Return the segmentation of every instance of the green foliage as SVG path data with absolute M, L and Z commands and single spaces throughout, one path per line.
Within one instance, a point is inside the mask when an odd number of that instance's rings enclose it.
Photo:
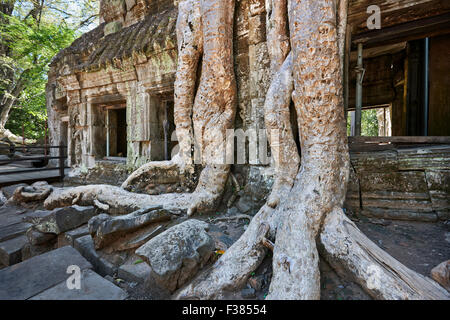
M 378 136 L 379 130 L 379 125 L 377 115 L 377 109 L 365 109 L 367 110 L 362 110 L 361 121 L 361 135 L 364 136 Z M 347 133 L 350 137 L 351 133 L 351 114 L 349 111 L 348 115 L 347 128 Z
M 0 97 L 10 95 L 14 87 L 23 82 L 24 88 L 19 94 L 10 114 L 6 127 L 17 135 L 22 135 L 22 126 L 24 129 L 26 138 L 40 139 L 45 135 L 45 124 L 47 119 L 45 89 L 50 62 L 57 53 L 68 46 L 90 26 L 97 15 L 96 1 L 88 0 L 77 2 L 62 0 L 48 0 L 40 2 L 32 1 L 17 1 L 13 13 L 9 15 L 0 12 L 0 36 L 0 46 L 7 49 L 0 52 Z M 44 5 L 39 7 L 39 3 Z
M 361 130 L 363 136 L 378 136 L 379 131 L 378 124 L 377 113 L 377 109 L 370 109 L 368 110 L 363 110 L 362 115 L 362 126 Z

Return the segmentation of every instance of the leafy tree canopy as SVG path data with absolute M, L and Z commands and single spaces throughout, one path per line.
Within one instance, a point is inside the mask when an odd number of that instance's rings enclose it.
M 6 114 L 5 127 L 21 137 L 23 128 L 26 137 L 37 139 L 44 137 L 46 120 L 45 89 L 49 64 L 54 56 L 61 50 L 68 46 L 83 33 L 95 27 L 98 19 L 98 2 L 93 0 L 70 1 L 66 0 L 0 0 L 0 109 L 2 119 Z M 11 111 L 7 110 L 7 103 L 12 101 L 13 100 Z

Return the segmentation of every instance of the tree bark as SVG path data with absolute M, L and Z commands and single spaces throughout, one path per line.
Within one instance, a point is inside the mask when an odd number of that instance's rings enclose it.
M 197 159 L 204 167 L 200 175 L 198 184 L 192 196 L 192 203 L 188 211 L 188 215 L 192 215 L 196 212 L 205 212 L 213 210 L 221 199 L 230 171 L 230 165 L 225 163 L 226 155 L 226 145 L 225 141 L 227 130 L 233 128 L 236 108 L 237 91 L 234 72 L 233 57 L 233 40 L 234 0 L 204 0 L 200 1 L 187 0 L 179 2 L 179 14 L 177 22 L 177 27 L 179 58 L 177 72 L 175 98 L 175 114 L 176 130 L 180 146 L 180 153 L 172 163 L 180 168 L 181 174 L 187 166 L 192 173 L 192 164 L 191 145 L 195 143 Z M 135 182 L 159 170 L 158 164 L 149 163 L 133 174 L 122 186 L 127 189 Z M 195 94 L 197 67 L 200 56 L 202 56 L 201 75 L 199 87 Z
M 423 277 L 408 269 L 377 247 L 358 230 L 342 212 L 349 172 L 349 156 L 343 108 L 341 58 L 337 24 L 337 10 L 334 1 L 326 0 L 309 1 L 303 0 L 292 0 L 289 13 L 293 56 L 295 91 L 294 100 L 297 111 L 302 149 L 302 163 L 294 187 L 283 203 L 275 210 L 266 205 L 255 217 L 244 234 L 222 257 L 213 267 L 177 293 L 176 298 L 220 299 L 226 296 L 226 292 L 238 289 L 243 286 L 251 273 L 256 270 L 266 254 L 265 238 L 276 238 L 273 261 L 273 274 L 268 299 L 320 299 L 320 279 L 316 241 L 320 233 L 321 246 L 328 261 L 336 268 L 340 267 L 351 274 L 373 297 L 381 299 L 449 299 L 449 294 L 430 279 Z M 339 19 L 346 19 L 341 15 Z
M 92 206 L 96 200 L 109 206 L 108 214 L 127 214 L 154 205 L 163 205 L 168 208 L 179 209 L 187 211 L 192 200 L 192 194 L 174 194 L 152 195 L 139 194 L 126 191 L 118 187 L 107 185 L 92 185 L 77 187 L 65 190 L 56 190 L 45 200 L 44 204 L 45 208 L 51 210 L 57 208 L 75 205 L 86 206 Z
M 294 88 L 294 82 L 292 72 L 292 55 L 290 52 L 290 47 L 288 30 L 287 7 L 287 0 L 275 1 L 267 0 L 267 41 L 269 49 L 269 54 L 271 62 L 271 69 L 272 81 L 266 97 L 265 106 L 265 123 L 275 167 L 275 179 L 271 194 L 268 198 L 267 204 L 274 209 L 278 205 L 283 195 L 288 193 L 291 189 L 298 171 L 300 160 L 291 125 L 290 107 Z

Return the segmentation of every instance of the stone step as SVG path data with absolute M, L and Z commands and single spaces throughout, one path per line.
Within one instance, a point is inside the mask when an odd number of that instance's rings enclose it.
M 22 262 L 22 250 L 28 242 L 28 238 L 24 235 L 17 237 L 0 243 L 0 263 L 6 266 L 11 266 L 18 263 Z
M 69 246 L 67 246 L 32 258 L 23 262 L 0 270 L 0 300 L 25 300 L 37 295 L 48 289 L 53 287 L 68 279 L 71 275 L 67 273 L 68 266 L 78 266 L 80 270 L 91 269 L 92 265 L 73 248 Z
M 95 249 L 94 242 L 90 234 L 82 237 L 80 237 L 74 240 L 74 248 L 85 258 L 93 265 L 94 270 L 103 276 L 109 275 L 112 276 L 117 272 L 117 268 L 111 263 L 105 259 L 99 256 L 99 255 Z
M 1 242 L 12 239 L 25 234 L 28 229 L 32 226 L 32 224 L 24 222 L 19 222 L 21 223 L 16 223 L 11 225 L 1 226 L 0 229 L 0 242 Z
M 127 296 L 126 292 L 109 281 L 103 278 L 91 270 L 87 269 L 82 272 L 80 284 L 82 288 L 78 289 L 74 289 L 70 290 L 67 285 L 66 280 L 53 287 L 31 298 L 30 300 L 124 300 Z

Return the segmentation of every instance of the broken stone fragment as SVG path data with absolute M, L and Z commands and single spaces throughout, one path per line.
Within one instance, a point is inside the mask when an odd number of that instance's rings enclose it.
M 431 275 L 433 279 L 441 285 L 448 291 L 450 291 L 450 260 L 448 260 L 440 264 L 431 271 Z
M 0 243 L 0 263 L 5 266 L 10 266 L 18 263 L 22 261 L 22 250 L 28 242 L 27 236 L 23 235 L 16 238 L 5 241 Z
M 17 188 L 22 187 L 29 186 L 26 184 L 20 183 L 22 184 L 19 184 L 8 186 L 1 188 L 1 190 L 3 194 L 6 199 L 10 199 L 13 195 Z
M 148 242 L 137 250 L 136 254 L 148 262 L 152 270 L 152 275 L 157 284 L 173 292 L 194 277 L 197 272 L 209 261 L 213 254 L 215 247 L 215 242 L 207 232 L 210 226 L 206 223 L 198 220 L 188 220 L 165 231 Z
M 145 280 L 150 277 L 151 272 L 151 268 L 150 267 L 147 263 L 143 262 L 142 263 L 134 264 L 126 264 L 121 266 L 118 270 L 118 277 L 125 280 L 126 281 L 131 282 L 144 283 Z
M 63 247 L 68 245 L 73 246 L 74 246 L 74 241 L 78 238 L 84 236 L 89 235 L 89 229 L 87 224 L 73 230 L 63 233 L 65 234 L 60 234 L 58 237 L 58 248 Z
M 34 229 L 35 228 L 29 228 L 26 233 L 26 234 L 31 245 L 41 245 L 47 243 L 52 240 L 56 237 L 56 235 L 52 233 L 44 233 Z
M 53 233 L 58 235 L 67 231 L 72 230 L 86 223 L 93 217 L 96 215 L 95 208 L 93 207 L 81 207 L 75 205 L 75 206 L 56 209 L 47 214 L 45 211 L 42 212 L 41 217 L 37 216 L 33 218 L 33 223 L 35 223 L 35 229 L 41 232 L 46 233 Z
M 160 206 L 153 206 L 139 210 L 127 215 L 116 217 L 112 217 L 106 214 L 101 214 L 93 218 L 89 222 L 89 229 L 90 233 L 94 239 L 96 249 L 100 249 L 111 243 L 121 237 L 129 233 L 151 224 L 170 220 L 173 216 L 177 214 L 170 210 L 164 209 Z
M 88 261 L 93 265 L 95 271 L 101 275 L 104 276 L 108 275 L 113 276 L 117 272 L 117 268 L 111 263 L 105 259 L 99 256 L 94 247 L 94 243 L 92 237 L 89 235 L 74 239 L 74 248 Z
M 29 186 L 19 186 L 14 192 L 12 197 L 12 201 L 19 203 L 24 203 L 38 201 L 43 201 L 53 192 L 53 188 L 45 182 L 39 182 Z

